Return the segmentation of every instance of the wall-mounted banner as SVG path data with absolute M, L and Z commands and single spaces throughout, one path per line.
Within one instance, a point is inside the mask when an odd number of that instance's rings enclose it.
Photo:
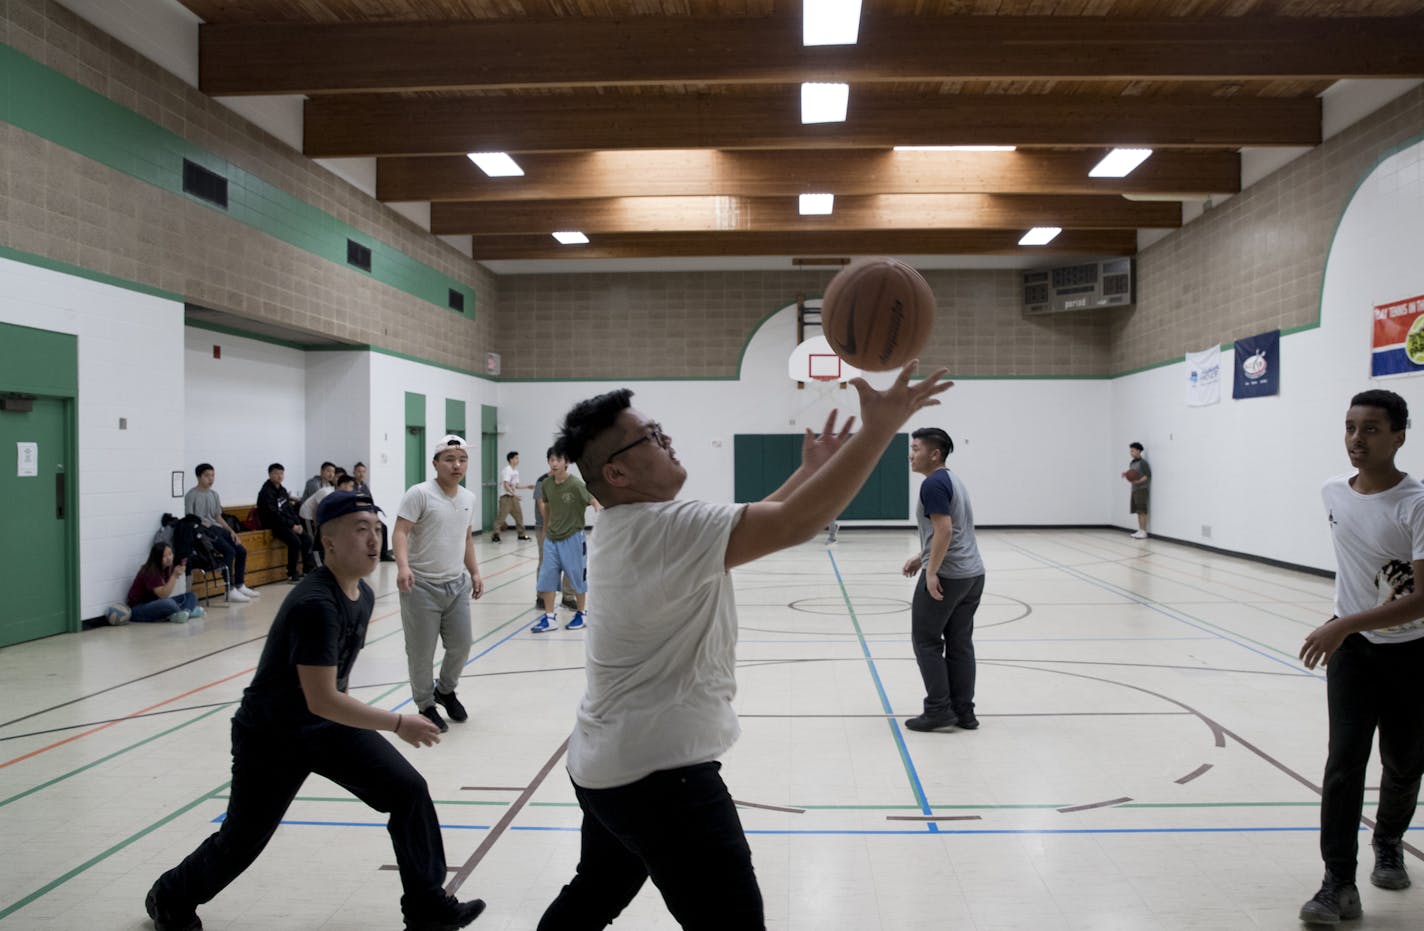
M 1398 301 L 1374 306 L 1373 311 L 1371 371 L 1372 377 L 1389 377 L 1424 372 L 1424 294 Z
M 1279 393 L 1280 366 L 1279 362 L 1280 330 L 1273 330 L 1268 332 L 1237 340 L 1234 349 L 1234 369 L 1233 398 L 1240 399 L 1275 395 Z
M 1221 378 L 1220 373 L 1220 346 L 1214 346 L 1206 350 L 1186 353 L 1187 385 L 1186 406 L 1205 406 L 1218 403 L 1220 399 Z

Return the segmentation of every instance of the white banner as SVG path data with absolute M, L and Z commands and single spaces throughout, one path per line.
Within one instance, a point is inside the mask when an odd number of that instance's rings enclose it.
M 1219 403 L 1221 391 L 1220 350 L 1219 345 L 1202 351 L 1186 353 L 1187 384 L 1186 403 L 1188 407 L 1205 406 Z

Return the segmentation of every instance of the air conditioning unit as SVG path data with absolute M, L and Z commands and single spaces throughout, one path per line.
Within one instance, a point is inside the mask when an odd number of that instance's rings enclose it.
M 1025 315 L 1036 315 L 1128 306 L 1135 302 L 1135 261 L 1130 258 L 1117 259 L 1024 272 L 1023 280 L 1023 302 Z

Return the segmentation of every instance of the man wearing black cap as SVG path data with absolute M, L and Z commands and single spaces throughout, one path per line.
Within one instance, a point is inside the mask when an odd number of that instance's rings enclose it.
M 440 828 L 426 783 L 408 761 L 374 731 L 389 730 L 416 748 L 438 743 L 438 729 L 421 715 L 402 715 L 367 705 L 345 694 L 351 669 L 364 642 L 375 596 L 363 579 L 375 569 L 379 559 L 378 512 L 370 497 L 340 490 L 327 496 L 316 512 L 325 554 L 325 565 L 306 576 L 287 596 L 273 622 L 259 664 L 232 723 L 233 767 L 228 809 L 221 827 L 177 866 L 157 879 L 144 903 L 157 931 L 202 929 L 195 908 L 211 900 L 255 861 L 272 836 L 309 773 L 317 773 L 346 788 L 373 809 L 390 814 L 389 827 L 404 893 L 400 901 L 407 931 L 443 931 L 465 927 L 484 910 L 484 901 L 459 902 L 444 892 L 446 865 Z

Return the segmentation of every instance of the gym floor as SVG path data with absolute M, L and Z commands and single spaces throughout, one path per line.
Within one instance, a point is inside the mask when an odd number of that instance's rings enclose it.
M 897 572 L 916 545 L 912 531 L 845 531 L 831 548 L 817 541 L 737 570 L 741 742 L 725 757 L 723 775 L 742 809 L 772 929 L 1300 929 L 1295 910 L 1315 892 L 1322 869 L 1317 852 L 1318 788 L 1326 747 L 1325 678 L 1295 660 L 1303 636 L 1332 612 L 1330 580 L 1108 530 L 980 532 L 988 583 L 977 621 L 979 731 L 922 735 L 902 728 L 923 695 L 907 636 L 912 583 Z M 6 698 L 0 736 L 0 928 L 148 928 L 142 898 L 155 877 L 187 854 L 223 816 L 229 769 L 229 718 L 259 656 L 267 626 L 289 586 L 278 584 L 251 605 L 220 607 L 190 625 L 133 625 L 61 636 L 0 650 Z M 490 902 L 476 929 L 531 929 L 577 863 L 579 813 L 561 761 L 583 682 L 581 632 L 533 635 L 534 544 L 477 542 L 488 593 L 473 608 L 476 642 L 459 693 L 472 714 L 435 748 L 405 751 L 427 779 L 438 806 L 456 895 Z M 200 914 L 207 929 L 391 929 L 399 926 L 399 885 L 383 818 L 323 779 L 310 779 L 263 857 Z M 350 693 L 384 709 L 410 710 L 393 563 L 374 574 L 377 609 Z M 1363 929 L 1418 929 L 1424 889 L 1387 892 L 1369 886 L 1368 832 L 1362 832 Z M 675 928 L 650 883 L 614 927 L 634 931 Z

